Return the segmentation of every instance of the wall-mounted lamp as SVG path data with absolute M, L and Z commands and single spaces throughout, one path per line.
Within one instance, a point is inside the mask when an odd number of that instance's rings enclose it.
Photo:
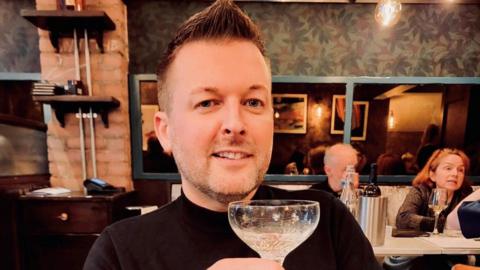
M 315 114 L 317 118 L 321 118 L 323 112 L 322 108 L 320 104 L 318 104 L 315 110 Z
M 387 27 L 391 26 L 397 23 L 400 17 L 400 13 L 402 8 L 401 3 L 397 0 L 379 0 L 376 7 L 375 12 L 375 20 L 382 25 L 382 26 Z
M 395 120 L 394 116 L 393 111 L 390 111 L 388 118 L 388 127 L 389 129 L 393 129 L 395 126 Z
M 280 116 L 279 112 L 277 111 L 275 111 L 274 115 L 275 119 L 278 119 Z

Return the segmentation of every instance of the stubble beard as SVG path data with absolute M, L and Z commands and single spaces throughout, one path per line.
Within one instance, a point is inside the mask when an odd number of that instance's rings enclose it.
M 177 153 L 177 158 L 175 160 L 183 181 L 187 181 L 195 188 L 210 198 L 220 203 L 225 204 L 235 201 L 243 200 L 251 193 L 259 187 L 263 181 L 270 161 L 271 155 L 266 154 L 260 158 L 259 162 L 260 166 L 257 166 L 256 170 L 252 171 L 236 181 L 235 185 L 239 186 L 239 183 L 243 183 L 238 190 L 232 191 L 225 191 L 225 186 L 222 188 L 221 184 L 228 184 L 230 175 L 226 173 L 223 175 L 213 175 L 208 161 L 201 165 L 202 160 L 193 161 L 189 164 L 185 161 L 191 155 L 178 144 L 174 142 L 172 145 L 173 154 Z M 231 141 L 230 145 L 235 145 L 235 141 Z

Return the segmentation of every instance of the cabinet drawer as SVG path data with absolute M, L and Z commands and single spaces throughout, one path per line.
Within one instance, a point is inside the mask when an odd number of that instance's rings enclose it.
M 76 202 L 54 201 L 36 201 L 34 202 L 28 201 L 23 203 L 22 219 L 22 223 L 26 232 L 30 234 L 53 234 L 96 233 L 100 233 L 109 223 L 110 210 L 107 203 L 82 201 Z

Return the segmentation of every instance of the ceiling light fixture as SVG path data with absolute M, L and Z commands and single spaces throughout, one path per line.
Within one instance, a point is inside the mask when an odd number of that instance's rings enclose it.
M 383 26 L 386 27 L 392 26 L 397 23 L 400 17 L 401 8 L 402 8 L 400 1 L 396 0 L 380 0 L 377 4 L 375 11 L 375 20 Z

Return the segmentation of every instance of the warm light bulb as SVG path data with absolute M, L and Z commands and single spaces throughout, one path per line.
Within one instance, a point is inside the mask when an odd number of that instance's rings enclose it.
M 375 20 L 383 26 L 387 27 L 393 25 L 397 23 L 400 17 L 401 7 L 401 3 L 397 0 L 380 0 L 377 4 L 375 11 Z
M 278 119 L 280 116 L 279 112 L 275 111 L 274 116 L 274 117 Z
M 316 115 L 316 116 L 320 118 L 322 115 L 322 107 L 321 109 L 320 104 L 316 109 L 315 111 Z
M 388 127 L 391 129 L 395 127 L 395 117 L 394 119 L 393 111 L 391 111 L 388 118 Z

